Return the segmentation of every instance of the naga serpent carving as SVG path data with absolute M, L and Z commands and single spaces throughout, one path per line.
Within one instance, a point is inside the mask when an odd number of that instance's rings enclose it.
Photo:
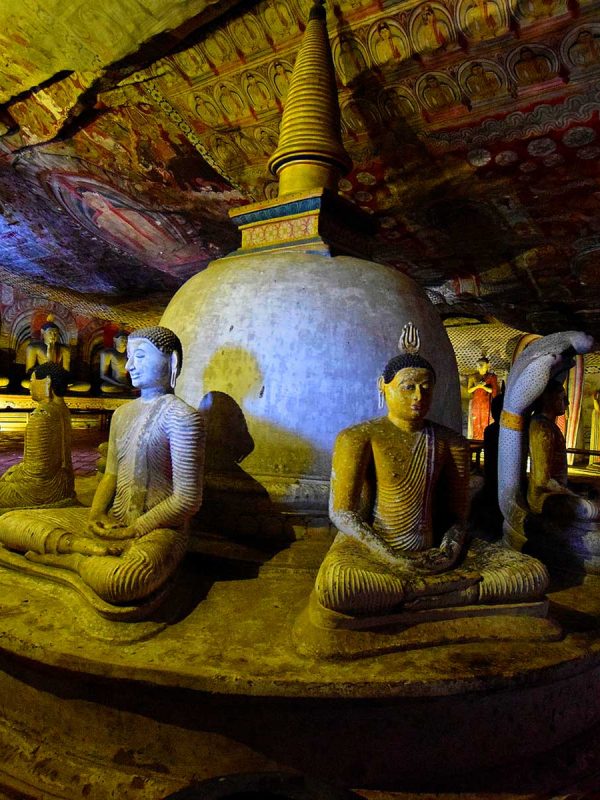
M 574 355 L 588 353 L 594 348 L 594 339 L 583 332 L 567 331 L 549 335 L 535 341 L 518 357 L 508 377 L 500 426 L 498 472 L 498 500 L 504 519 L 504 540 L 520 550 L 526 540 L 525 527 L 526 519 L 530 512 L 521 488 L 526 466 L 528 444 L 526 415 L 532 405 L 542 393 L 550 380 L 563 377 L 573 364 Z

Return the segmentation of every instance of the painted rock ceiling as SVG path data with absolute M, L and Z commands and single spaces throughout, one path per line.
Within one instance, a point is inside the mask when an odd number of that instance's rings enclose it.
M 28 285 L 78 311 L 128 321 L 143 309 L 157 316 L 179 284 L 210 261 L 237 247 L 237 234 L 227 215 L 230 208 L 277 194 L 277 185 L 265 166 L 277 143 L 279 122 L 294 61 L 310 6 L 309 0 L 264 0 L 258 3 L 197 0 L 103 0 L 102 4 L 75 0 L 4 0 L 0 8 L 0 284 Z M 345 0 L 327 3 L 328 25 L 337 73 L 344 142 L 355 167 L 341 182 L 341 192 L 378 219 L 379 229 L 373 256 L 410 274 L 425 287 L 442 313 L 500 319 L 520 329 L 547 332 L 565 327 L 584 328 L 600 339 L 600 22 L 599 3 L 582 0 L 448 0 L 442 1 Z

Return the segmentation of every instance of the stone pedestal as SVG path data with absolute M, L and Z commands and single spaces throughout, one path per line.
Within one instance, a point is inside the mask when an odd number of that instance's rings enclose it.
M 600 715 L 600 595 L 597 578 L 550 593 L 551 609 L 566 633 L 561 641 L 504 640 L 428 646 L 340 663 L 299 656 L 292 643 L 293 622 L 305 604 L 329 539 L 309 530 L 306 538 L 275 554 L 219 542 L 216 537 L 197 544 L 201 551 L 188 558 L 181 585 L 179 618 L 146 640 L 115 641 L 106 627 L 95 630 L 92 617 L 80 614 L 76 595 L 65 588 L 0 570 L 0 784 L 31 797 L 100 800 L 111 798 L 157 800 L 196 781 L 245 773 L 286 773 L 357 790 L 452 792 L 523 794 L 540 797 L 600 768 L 597 757 Z

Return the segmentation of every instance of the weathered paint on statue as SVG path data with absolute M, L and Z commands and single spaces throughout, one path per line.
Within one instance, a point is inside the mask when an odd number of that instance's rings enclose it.
M 141 397 L 122 406 L 114 414 L 111 425 L 106 471 L 97 488 L 89 515 L 86 509 L 69 509 L 54 513 L 10 512 L 0 518 L 0 542 L 10 549 L 26 553 L 28 559 L 47 565 L 49 569 L 62 568 L 73 571 L 104 601 L 115 604 L 137 603 L 147 598 L 169 579 L 185 554 L 188 540 L 188 519 L 200 507 L 202 488 L 201 480 L 204 440 L 204 425 L 202 416 L 172 393 L 182 356 L 180 341 L 171 330 L 160 327 L 135 330 L 129 337 L 127 367 L 134 386 L 141 391 Z
M 388 408 L 388 415 L 341 431 L 335 443 L 331 484 L 330 517 L 339 532 L 320 569 L 316 582 L 316 597 L 323 608 L 347 614 L 383 614 L 404 609 L 434 608 L 441 606 L 525 602 L 542 597 L 547 585 L 547 572 L 541 563 L 506 549 L 478 541 L 468 546 L 465 523 L 468 511 L 469 449 L 465 439 L 446 427 L 426 420 L 435 385 L 435 371 L 418 353 L 418 338 L 412 326 L 406 326 L 403 335 L 406 352 L 390 361 L 380 379 L 380 388 Z
M 48 362 L 35 368 L 31 377 L 30 388 L 32 399 L 38 404 L 29 418 L 24 435 L 24 454 L 22 462 L 8 469 L 0 478 L 0 509 L 39 506 L 63 506 L 75 503 L 74 477 L 71 459 L 71 422 L 70 413 L 63 400 L 68 384 L 68 375 L 59 365 Z

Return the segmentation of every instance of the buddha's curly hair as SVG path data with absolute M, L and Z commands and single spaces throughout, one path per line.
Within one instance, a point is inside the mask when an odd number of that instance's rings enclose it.
M 387 364 L 383 372 L 384 383 L 389 384 L 397 373 L 401 370 L 406 368 L 425 369 L 429 370 L 432 374 L 435 382 L 436 378 L 436 374 L 432 365 L 420 355 L 412 353 L 404 353 L 392 358 Z
M 62 397 L 67 393 L 69 382 L 69 374 L 61 365 L 51 362 L 47 362 L 36 367 L 32 372 L 36 379 L 43 379 L 49 376 L 52 390 L 57 397 Z
M 183 357 L 182 346 L 179 338 L 171 329 L 161 326 L 152 326 L 136 329 L 129 334 L 129 339 L 146 339 L 152 343 L 159 351 L 169 356 L 175 351 L 178 355 L 178 371 L 182 370 L 181 369 Z

